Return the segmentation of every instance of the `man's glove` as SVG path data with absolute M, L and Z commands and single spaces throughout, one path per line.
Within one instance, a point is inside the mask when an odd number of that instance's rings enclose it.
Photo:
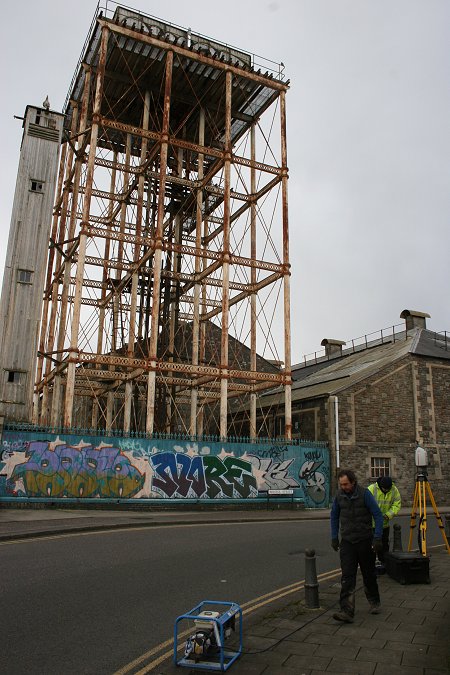
M 340 550 L 339 549 L 339 541 L 336 537 L 336 539 L 332 539 L 331 544 L 332 548 L 336 551 Z
M 383 551 L 383 547 L 382 540 L 380 539 L 374 539 L 373 542 L 372 546 L 375 553 L 380 553 Z

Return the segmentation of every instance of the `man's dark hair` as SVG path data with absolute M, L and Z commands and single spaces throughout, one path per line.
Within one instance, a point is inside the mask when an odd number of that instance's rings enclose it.
M 346 469 L 344 469 L 338 472 L 338 479 L 345 476 L 352 483 L 356 483 L 357 479 L 355 474 L 352 470 Z

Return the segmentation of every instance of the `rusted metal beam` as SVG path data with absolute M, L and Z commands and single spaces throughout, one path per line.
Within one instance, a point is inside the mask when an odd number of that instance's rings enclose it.
M 282 187 L 282 208 L 283 230 L 283 263 L 285 271 L 284 274 L 283 294 L 284 302 L 284 358 L 286 378 L 285 391 L 285 436 L 288 440 L 292 438 L 291 367 L 291 330 L 290 307 L 290 272 L 289 247 L 288 192 L 287 146 L 286 133 L 286 111 L 285 94 L 283 91 L 280 96 L 281 149 L 281 157 L 283 170 Z
M 98 120 L 101 108 L 103 85 L 103 79 L 106 60 L 109 31 L 107 27 L 103 27 L 102 31 L 99 60 L 99 69 L 97 74 L 92 131 L 91 130 L 89 157 L 87 166 L 86 185 L 83 206 L 83 223 L 88 224 L 91 198 L 91 192 L 93 188 L 94 163 L 98 134 Z M 80 236 L 79 254 L 77 266 L 77 280 L 71 330 L 71 355 L 77 349 L 78 343 L 82 289 L 82 282 L 84 274 L 84 268 L 86 249 L 86 235 L 83 231 L 83 224 Z M 69 428 L 72 424 L 74 387 L 75 381 L 75 365 L 69 357 L 65 398 L 64 419 L 64 425 Z

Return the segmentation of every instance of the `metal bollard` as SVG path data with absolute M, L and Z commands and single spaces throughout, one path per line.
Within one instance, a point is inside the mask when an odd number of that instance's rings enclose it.
M 314 549 L 305 549 L 305 605 L 309 608 L 319 608 L 319 586 L 317 578 L 315 551 Z
M 393 551 L 403 551 L 401 535 L 401 526 L 398 524 L 394 524 L 393 527 Z

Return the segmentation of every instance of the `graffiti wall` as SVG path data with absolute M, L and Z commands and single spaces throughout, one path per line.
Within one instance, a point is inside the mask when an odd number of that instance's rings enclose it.
M 43 498 L 55 500 L 60 498 L 136 499 L 184 499 L 207 500 L 263 499 L 271 489 L 293 489 L 294 500 L 302 500 L 306 507 L 327 507 L 329 503 L 330 470 L 328 448 L 313 445 L 304 445 L 198 442 L 158 439 L 61 435 L 7 430 L 3 432 L 0 459 L 0 498 Z

